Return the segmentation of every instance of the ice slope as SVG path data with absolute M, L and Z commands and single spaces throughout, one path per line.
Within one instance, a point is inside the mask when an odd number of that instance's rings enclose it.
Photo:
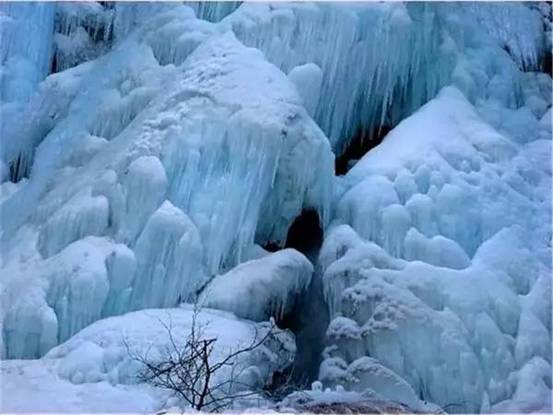
M 147 307 L 167 307 L 191 297 L 209 276 L 236 265 L 253 246 L 254 239 L 283 241 L 289 224 L 305 205 L 319 210 L 323 222 L 328 222 L 332 180 L 332 154 L 326 137 L 306 113 L 292 83 L 257 50 L 243 47 L 230 32 L 219 34 L 212 24 L 195 19 L 191 10 L 184 6 L 175 6 L 158 14 L 105 56 L 49 78 L 43 85 L 41 109 L 29 123 L 30 131 L 41 138 L 30 179 L 17 185 L 2 205 L 3 235 L 2 299 L 3 303 L 3 355 L 9 357 L 36 357 L 100 317 Z M 109 266 L 112 251 L 124 250 L 124 265 Z M 89 262 L 73 265 L 74 255 L 95 258 Z M 21 289 L 23 280 L 31 288 L 18 297 L 12 294 Z M 87 296 L 93 288 L 97 294 L 86 302 L 75 300 Z M 53 120 L 46 108 L 56 111 Z M 89 244 L 87 237 L 98 237 Z
M 326 296 L 332 319 L 327 332 L 328 345 L 320 372 L 322 383 L 359 390 L 383 388 L 390 371 L 407 383 L 392 381 L 386 392 L 408 405 L 414 397 L 433 402 L 451 412 L 522 412 L 551 410 L 551 228 L 551 150 L 550 99 L 551 78 L 543 74 L 519 72 L 510 72 L 523 92 L 518 97 L 500 96 L 497 86 L 513 80 L 492 71 L 474 106 L 460 90 L 452 86 L 443 89 L 438 96 L 392 130 L 382 144 L 364 156 L 345 177 L 335 219 L 325 239 L 320 256 Z M 545 107 L 530 109 L 531 104 L 545 99 Z
M 133 355 L 147 356 L 152 362 L 162 356 L 170 341 L 166 327 L 171 327 L 171 332 L 178 344 L 189 333 L 194 307 L 186 305 L 177 309 L 150 309 L 101 320 L 83 330 L 66 342 L 51 350 L 46 356 L 36 360 L 5 360 L 0 362 L 2 386 L 0 398 L 0 409 L 5 412 L 153 412 L 163 408 L 183 406 L 165 391 L 137 383 L 136 375 L 141 366 L 133 359 Z M 249 345 L 257 339 L 262 339 L 267 330 L 267 324 L 238 319 L 232 314 L 214 310 L 204 309 L 196 316 L 197 329 L 202 328 L 205 338 L 217 338 L 212 356 L 213 363 L 220 361 L 234 351 Z M 242 354 L 234 361 L 235 373 L 243 373 L 242 381 L 256 390 L 270 380 L 273 372 L 286 365 L 294 356 L 294 342 L 292 336 L 286 332 L 278 332 L 253 353 Z M 220 382 L 229 376 L 229 370 L 218 371 L 212 382 Z M 32 399 L 28 396 L 32 389 Z

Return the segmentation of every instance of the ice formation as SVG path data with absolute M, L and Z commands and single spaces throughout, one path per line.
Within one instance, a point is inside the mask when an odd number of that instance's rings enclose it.
M 240 40 L 263 51 L 268 59 L 284 71 L 289 72 L 299 65 L 314 63 L 322 69 L 323 75 L 319 101 L 315 105 L 314 118 L 329 138 L 334 148 L 340 151 L 360 125 L 369 130 L 386 122 L 394 123 L 432 97 L 447 80 L 451 64 L 447 44 L 433 10 L 424 4 L 376 3 L 358 3 L 347 7 L 330 3 L 276 3 L 245 3 L 235 12 L 223 19 L 222 24 L 232 28 Z M 389 54 L 394 49 L 397 53 Z
M 258 322 L 304 310 L 295 326 L 319 319 L 309 327 L 295 327 L 298 347 L 305 347 L 317 330 L 327 343 L 311 400 L 321 402 L 339 394 L 345 402 L 369 396 L 415 410 L 435 410 L 435 403 L 448 412 L 551 412 L 551 74 L 542 73 L 551 63 L 551 7 L 544 4 L 358 3 L 112 3 L 0 4 L 1 149 L 0 180 L 1 241 L 0 296 L 1 355 L 3 360 L 2 410 L 153 411 L 170 404 L 160 391 L 134 384 L 117 336 L 127 332 L 138 348 L 163 337 L 152 321 L 167 311 L 183 334 L 189 329 L 190 308 L 172 308 L 195 299 L 210 307 L 233 312 L 206 311 L 223 343 L 247 337 Z M 382 143 L 356 161 L 346 175 L 335 177 L 333 161 L 355 138 L 388 132 Z M 268 252 L 288 245 L 294 222 L 309 211 L 316 217 L 324 246 L 308 243 L 303 255 L 292 249 Z M 293 360 L 293 339 L 284 334 L 285 355 L 266 351 L 270 361 Z M 257 360 L 249 373 L 263 384 L 271 379 L 271 370 Z M 325 301 L 331 321 L 323 334 L 323 313 L 316 310 Z M 27 399 L 29 385 L 37 386 L 37 406 Z M 322 280 L 325 299 L 317 298 L 313 286 Z M 283 405 L 300 403 L 293 394 Z
M 5 139 L 14 133 L 15 127 L 13 123 L 4 121 L 17 119 L 40 83 L 48 75 L 50 61 L 53 50 L 53 31 L 55 8 L 48 4 L 18 4 L 6 2 L 0 5 L 0 82 L 2 86 L 0 93 L 0 135 L 3 139 L 2 144 L 0 175 L 2 179 L 11 174 L 14 178 L 19 179 L 24 171 L 30 167 L 28 160 L 31 156 L 28 149 L 20 149 L 16 141 Z M 12 161 L 11 173 L 8 163 Z
M 391 131 L 382 144 L 363 157 L 344 178 L 333 224 L 328 232 L 320 256 L 327 301 L 333 318 L 327 331 L 328 345 L 320 374 L 323 383 L 348 385 L 355 390 L 362 390 L 381 364 L 406 381 L 420 399 L 431 401 L 450 411 L 473 412 L 548 411 L 551 406 L 551 315 L 551 249 L 550 245 L 551 199 L 551 126 L 540 121 L 550 106 L 551 77 L 538 73 L 521 73 L 506 55 L 487 44 L 488 52 L 485 56 L 475 47 L 473 61 L 460 61 L 453 75 L 454 85 L 444 88 L 439 95 Z M 396 382 L 392 394 L 408 405 L 414 396 Z M 485 74 L 480 67 L 502 63 L 504 72 Z M 377 375 L 377 387 L 384 387 L 388 374 Z
M 286 312 L 290 312 L 294 303 L 309 287 L 313 271 L 313 266 L 307 258 L 294 249 L 286 249 L 260 258 L 245 262 L 234 268 L 226 274 L 216 276 L 205 288 L 200 296 L 199 303 L 203 306 L 230 311 L 240 317 L 256 321 L 264 321 L 271 317 L 282 318 Z
M 131 410 L 139 412 L 152 412 L 171 405 L 171 398 L 166 391 L 135 383 L 135 374 L 141 368 L 134 355 L 157 357 L 162 356 L 171 339 L 165 327 L 170 327 L 172 336 L 176 339 L 184 339 L 190 329 L 194 309 L 189 306 L 176 309 L 151 309 L 102 320 L 86 328 L 66 342 L 53 349 L 40 360 L 7 360 L 0 362 L 3 377 L 1 405 L 3 411 L 18 412 L 30 412 L 39 405 L 44 412 L 81 411 L 127 412 Z M 230 353 L 262 339 L 267 330 L 267 324 L 238 319 L 231 314 L 216 310 L 202 309 L 196 318 L 197 329 L 202 328 L 204 338 L 216 338 L 215 347 L 211 357 L 214 363 L 219 362 Z M 253 388 L 270 380 L 273 372 L 285 366 L 294 353 L 294 340 L 287 332 L 277 332 L 271 341 L 267 341 L 254 353 L 243 354 L 233 361 L 236 372 L 243 373 L 243 379 L 235 379 Z M 229 376 L 230 368 L 216 372 L 213 384 L 221 382 Z M 36 392 L 30 400 L 27 392 L 29 387 L 36 388 Z
M 19 325 L 17 320 L 28 318 L 17 304 L 4 310 L 11 324 L 3 330 L 6 357 L 28 357 L 40 355 L 44 349 L 39 341 L 25 343 L 26 330 L 41 338 L 44 318 L 38 310 L 48 310 L 48 322 L 57 318 L 58 335 L 46 332 L 50 346 L 72 334 L 99 318 L 102 308 L 112 313 L 149 307 L 173 306 L 190 298 L 209 276 L 237 264 L 256 239 L 283 241 L 289 224 L 305 205 L 312 207 L 328 222 L 332 179 L 332 153 L 324 134 L 308 116 L 292 84 L 282 72 L 265 61 L 261 52 L 242 46 L 230 32 L 219 34 L 209 23 L 196 20 L 191 10 L 183 5 L 161 13 L 90 67 L 87 63 L 47 80 L 39 99 L 57 101 L 41 105 L 51 109 L 63 104 L 49 132 L 42 130 L 47 113 L 41 110 L 26 128 L 40 135 L 47 133 L 37 148 L 31 178 L 20 186 L 3 205 L 3 218 L 11 218 L 3 229 L 6 259 L 4 286 L 19 285 L 26 266 L 39 268 L 69 245 L 92 235 L 103 238 L 106 245 L 121 244 L 131 249 L 136 261 L 133 275 L 127 276 L 130 286 L 116 292 L 122 297 L 112 301 L 105 295 L 96 297 L 93 306 L 71 302 L 81 295 L 82 285 L 70 285 L 67 295 L 53 288 L 33 295 L 42 298 L 32 314 L 41 324 Z M 23 255 L 8 242 L 24 232 L 29 232 L 38 242 Z M 180 30 L 179 45 L 173 50 L 159 37 L 163 32 L 172 40 Z M 50 288 L 50 277 L 39 271 L 30 278 Z M 111 293 L 111 281 L 105 272 L 96 274 Z M 59 316 L 54 305 L 63 300 L 68 303 L 66 312 Z M 68 87 L 50 95 L 53 88 Z M 26 344 L 24 351 L 15 346 Z

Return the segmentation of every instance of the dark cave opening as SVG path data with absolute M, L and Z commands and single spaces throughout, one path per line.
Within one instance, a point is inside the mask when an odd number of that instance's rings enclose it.
M 276 322 L 279 327 L 289 329 L 295 334 L 297 350 L 294 363 L 290 374 L 281 378 L 287 378 L 291 376 L 291 381 L 295 387 L 306 387 L 317 377 L 322 353 L 324 346 L 324 335 L 329 322 L 328 310 L 324 300 L 321 276 L 317 268 L 317 259 L 323 240 L 323 232 L 318 213 L 312 209 L 304 209 L 301 213 L 293 222 L 288 231 L 285 248 L 293 248 L 301 252 L 313 263 L 315 269 L 308 289 L 296 301 L 290 312 L 289 312 Z M 278 382 L 278 375 L 275 381 Z
M 304 209 L 298 217 L 293 222 L 288 231 L 285 246 L 285 248 L 293 248 L 304 254 L 313 262 L 316 258 L 311 257 L 313 254 L 317 254 L 322 244 L 323 236 L 323 232 L 317 211 L 313 209 Z
M 269 241 L 262 245 L 261 244 L 262 248 L 269 252 L 276 252 L 282 249 L 282 247 L 277 242 Z
M 355 162 L 361 158 L 368 152 L 380 144 L 391 129 L 393 128 L 387 125 L 383 125 L 372 130 L 368 130 L 362 127 L 357 128 L 356 132 L 348 142 L 349 143 L 339 156 L 336 157 L 335 162 L 335 174 L 339 176 L 344 175 L 350 170 L 354 162 Z

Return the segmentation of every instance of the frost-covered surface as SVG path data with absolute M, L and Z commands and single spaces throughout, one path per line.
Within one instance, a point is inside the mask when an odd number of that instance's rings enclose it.
M 286 313 L 290 311 L 295 302 L 307 289 L 311 280 L 313 269 L 311 262 L 303 255 L 294 249 L 286 249 L 281 251 L 242 263 L 225 274 L 216 276 L 204 289 L 198 302 L 203 306 L 230 311 L 240 317 L 258 321 L 264 321 L 271 317 L 281 317 Z
M 530 9 L 519 9 L 521 20 L 508 19 L 511 5 L 496 14 L 482 5 L 463 12 L 476 13 L 484 32 L 471 22 L 463 23 L 473 31 L 464 38 L 466 52 L 460 55 L 452 75 L 453 84 L 389 133 L 382 144 L 361 159 L 341 182 L 336 217 L 326 237 L 319 261 L 324 271 L 325 294 L 333 318 L 327 331 L 328 345 L 319 375 L 324 384 L 341 384 L 352 390 L 387 388 L 388 379 L 400 378 L 389 391 L 407 405 L 415 396 L 438 404 L 447 411 L 520 412 L 551 410 L 551 116 L 551 77 L 542 73 L 520 72 L 517 66 L 537 65 L 542 44 L 531 37 L 539 33 Z M 506 37 L 518 45 L 507 53 L 503 49 Z M 529 26 L 523 36 L 513 35 L 523 22 Z M 511 24 L 501 27 L 498 22 L 506 20 Z
M 551 218 L 551 145 L 550 106 L 551 77 L 537 73 L 521 73 L 498 48 L 481 44 L 465 62 L 460 61 L 453 78 L 457 87 L 445 87 L 438 96 L 392 130 L 382 144 L 362 158 L 343 179 L 335 220 L 326 237 L 320 257 L 328 305 L 334 318 L 327 331 L 328 344 L 319 377 L 326 384 L 341 384 L 354 390 L 386 388 L 387 379 L 399 376 L 403 380 L 394 382 L 393 395 L 408 405 L 415 395 L 451 411 L 518 412 L 551 411 Z M 484 65 L 504 65 L 502 71 L 486 74 L 478 70 Z
M 150 412 L 183 403 L 174 400 L 167 392 L 137 383 L 136 375 L 142 367 L 132 356 L 143 356 L 154 362 L 170 345 L 169 328 L 178 345 L 189 333 L 194 312 L 192 306 L 187 305 L 177 309 L 149 309 L 103 320 L 91 325 L 38 360 L 9 360 L 0 362 L 2 394 L 0 398 L 0 407 L 3 412 L 63 412 Z M 202 329 L 204 338 L 217 338 L 213 352 L 210 356 L 213 364 L 219 362 L 232 353 L 264 338 L 268 326 L 239 319 L 229 313 L 204 308 L 196 317 L 196 330 Z M 240 381 L 257 388 L 269 381 L 273 371 L 287 364 L 294 352 L 293 336 L 285 332 L 278 332 L 272 341 L 268 341 L 253 352 L 243 354 L 233 361 L 236 373 L 241 373 L 243 377 Z M 217 372 L 212 380 L 213 384 L 221 383 L 229 376 L 230 366 Z M 32 389 L 32 399 L 28 397 Z
M 138 337 L 156 338 L 158 332 L 145 320 L 146 311 L 109 318 L 132 310 L 175 307 L 204 288 L 202 302 L 257 321 L 287 312 L 304 297 L 314 269 L 321 274 L 331 320 L 319 380 L 346 401 L 369 395 L 398 405 L 376 407 L 435 411 L 432 402 L 451 412 L 551 412 L 551 76 L 537 72 L 550 53 L 551 9 L 548 5 L 415 3 L 191 3 L 187 6 L 173 3 L 4 4 L 0 6 L 1 147 L 0 192 L 2 264 L 0 270 L 2 358 L 36 358 L 1 363 L 11 375 L 1 388 L 9 410 L 148 411 L 172 405 L 157 391 L 121 384 L 119 358 L 103 349 L 115 340 L 102 332 L 135 330 Z M 305 208 L 316 209 L 326 234 L 316 266 L 292 249 L 270 254 L 261 246 L 284 245 L 291 221 Z M 344 177 L 334 178 L 332 147 L 338 154 L 359 129 L 369 132 L 382 125 L 396 127 Z M 223 336 L 241 333 L 227 313 L 215 330 Z M 314 390 L 308 400 L 326 403 L 325 392 Z M 37 386 L 38 407 L 25 397 Z

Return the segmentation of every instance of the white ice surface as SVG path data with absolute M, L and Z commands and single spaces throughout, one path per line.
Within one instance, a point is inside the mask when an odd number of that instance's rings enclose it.
M 230 311 L 240 317 L 256 321 L 264 321 L 271 317 L 280 318 L 291 309 L 295 302 L 306 292 L 312 277 L 313 267 L 311 263 L 304 255 L 293 249 L 286 249 L 252 260 L 242 263 L 225 274 L 216 276 L 205 288 L 200 296 L 199 303 L 207 307 Z

